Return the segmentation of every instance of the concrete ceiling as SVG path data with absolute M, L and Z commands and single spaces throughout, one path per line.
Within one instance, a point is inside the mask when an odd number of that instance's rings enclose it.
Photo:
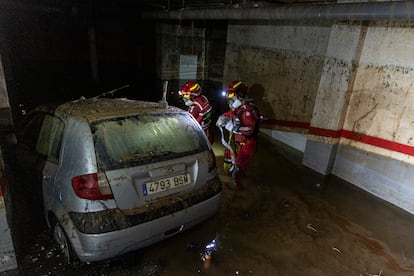
M 323 1 L 317 0 L 267 0 L 263 1 L 241 0 L 178 0 L 141 0 L 140 3 L 144 9 L 175 10 L 185 8 L 213 8 L 223 7 L 227 8 L 232 7 L 260 7 L 270 5 L 280 5 L 303 4 L 312 4 L 335 3 L 338 1 L 334 0 L 327 0 Z

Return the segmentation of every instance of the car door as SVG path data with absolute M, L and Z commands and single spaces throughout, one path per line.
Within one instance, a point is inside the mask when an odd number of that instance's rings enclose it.
M 38 141 L 36 146 L 36 150 L 40 155 L 45 157 L 45 161 L 42 173 L 42 181 L 43 203 L 45 207 L 45 211 L 49 210 L 51 205 L 55 202 L 58 193 L 55 193 L 55 186 L 56 176 L 60 168 L 60 163 L 61 151 L 63 136 L 64 125 L 63 121 L 59 118 L 48 113 L 44 118 L 42 126 L 39 133 Z
M 30 208 L 33 215 L 38 216 L 41 212 L 43 208 L 42 199 L 42 193 L 41 184 L 42 172 L 45 162 L 45 158 L 36 151 L 36 147 L 39 135 L 39 132 L 43 123 L 43 120 L 46 114 L 43 112 L 35 112 L 28 115 L 25 119 L 18 135 L 18 143 L 15 149 L 14 159 L 12 165 L 16 179 L 16 190 L 18 194 Z

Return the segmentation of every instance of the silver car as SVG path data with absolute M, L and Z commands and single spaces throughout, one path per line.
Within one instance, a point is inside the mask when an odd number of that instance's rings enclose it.
M 32 179 L 40 178 L 43 209 L 47 222 L 70 264 L 74 261 L 91 262 L 109 259 L 152 244 L 185 230 L 205 220 L 215 214 L 220 207 L 221 185 L 217 175 L 214 153 L 201 127 L 186 111 L 158 103 L 146 102 L 123 99 L 94 98 L 77 100 L 53 107 L 41 106 L 28 114 L 19 140 L 17 157 L 26 168 Z

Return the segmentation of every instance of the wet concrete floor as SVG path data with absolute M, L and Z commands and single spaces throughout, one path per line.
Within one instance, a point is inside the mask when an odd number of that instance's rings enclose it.
M 223 183 L 222 205 L 219 213 L 201 225 L 161 242 L 110 262 L 95 264 L 87 264 L 71 267 L 64 265 L 62 256 L 39 219 L 30 215 L 31 209 L 18 195 L 13 203 L 13 234 L 15 239 L 19 270 L 0 273 L 1 276 L 8 275 L 310 275 L 360 275 L 365 276 L 382 275 L 414 275 L 414 216 L 380 200 L 335 177 L 322 178 L 301 167 L 292 151 L 290 155 L 293 159 L 287 159 L 280 154 L 281 146 L 260 135 L 259 148 L 245 182 L 245 188 L 242 192 L 233 188 L 231 177 L 223 172 L 223 148 L 217 141 L 214 145 L 220 177 Z M 215 247 L 210 250 L 211 258 L 203 259 L 206 247 L 215 240 Z

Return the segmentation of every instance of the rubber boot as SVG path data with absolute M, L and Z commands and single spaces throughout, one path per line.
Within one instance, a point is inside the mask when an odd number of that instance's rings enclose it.
M 233 182 L 238 190 L 243 190 L 242 179 L 242 177 L 239 170 L 236 165 L 232 173 Z

